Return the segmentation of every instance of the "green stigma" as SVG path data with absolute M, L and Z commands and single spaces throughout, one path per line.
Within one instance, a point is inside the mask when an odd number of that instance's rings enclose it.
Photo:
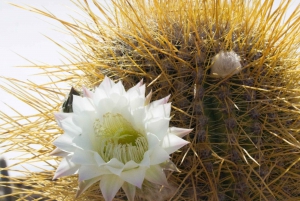
M 103 115 L 103 119 L 102 123 L 98 118 L 94 123 L 94 131 L 97 138 L 99 138 L 99 141 L 97 141 L 97 150 L 101 157 L 107 162 L 113 158 L 115 158 L 124 163 L 132 160 L 138 163 L 143 159 L 143 155 L 148 149 L 148 145 L 147 138 L 133 127 L 131 123 L 126 120 L 121 114 L 107 113 Z

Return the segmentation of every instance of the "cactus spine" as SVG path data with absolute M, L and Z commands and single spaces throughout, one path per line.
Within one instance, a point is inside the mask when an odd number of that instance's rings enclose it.
M 153 98 L 158 99 L 170 94 L 173 107 L 172 126 L 195 128 L 193 132 L 186 138 L 192 143 L 180 152 L 173 154 L 173 160 L 182 172 L 169 174 L 169 182 L 178 189 L 164 199 L 176 200 L 300 200 L 300 138 L 299 103 L 300 99 L 299 48 L 300 39 L 298 34 L 300 25 L 299 7 L 283 25 L 281 23 L 290 1 L 282 2 L 278 9 L 271 13 L 273 1 L 245 0 L 234 0 L 229 2 L 224 0 L 180 0 L 176 1 L 160 0 L 112 0 L 112 9 L 107 11 L 99 2 L 93 2 L 105 18 L 101 18 L 92 10 L 87 2 L 78 4 L 90 17 L 90 23 L 68 23 L 48 15 L 64 24 L 80 42 L 84 46 L 73 58 L 73 67 L 59 67 L 61 71 L 73 69 L 82 71 L 85 76 L 74 74 L 69 79 L 75 87 L 84 84 L 92 87 L 98 84 L 105 74 L 120 81 L 129 87 L 136 83 L 142 78 L 153 91 Z M 69 198 L 74 191 L 68 192 L 58 186 L 49 188 L 48 192 L 61 192 Z M 97 198 L 95 187 L 85 193 L 80 199 Z M 70 178 L 68 185 L 76 186 L 74 178 Z M 139 196 L 142 200 L 151 198 L 143 196 L 143 191 Z M 122 200 L 124 194 L 120 192 L 117 199 Z M 214 70 L 216 64 L 224 71 Z

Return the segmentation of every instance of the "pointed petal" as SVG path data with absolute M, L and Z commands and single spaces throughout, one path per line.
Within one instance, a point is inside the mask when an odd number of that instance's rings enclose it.
M 159 140 L 165 139 L 163 138 L 168 134 L 169 124 L 169 119 L 154 119 L 156 120 L 148 121 L 146 125 L 147 127 L 146 129 L 147 133 L 149 132 L 157 136 Z
M 107 161 L 107 168 L 114 174 L 119 176 L 123 170 L 124 166 L 124 164 L 115 158 L 111 159 L 108 163 Z
M 143 159 L 140 163 L 139 165 L 145 167 L 149 168 L 150 166 L 150 158 L 149 153 L 150 151 L 149 150 L 145 152 L 144 155 Z
M 177 136 L 182 138 L 183 137 L 191 132 L 193 129 L 187 129 L 175 127 L 171 127 L 169 130 L 169 132 Z
M 157 147 L 153 149 L 151 154 L 150 155 L 150 164 L 153 165 L 159 164 L 163 162 L 164 162 L 170 158 L 169 154 L 162 148 L 158 146 Z
M 101 178 L 100 184 L 100 188 L 102 192 L 103 196 L 106 201 L 112 201 L 118 191 L 121 187 L 123 185 L 124 181 L 117 176 L 115 175 L 103 175 Z
M 160 142 L 157 136 L 151 133 L 149 133 L 147 134 L 148 148 L 149 150 L 154 148 L 155 147 L 160 144 Z
M 97 107 L 97 112 L 100 114 L 98 114 L 100 118 L 106 113 L 109 112 L 111 112 L 115 106 L 115 103 L 109 98 L 104 98 L 100 100 L 99 101 Z
M 157 107 L 153 107 L 149 109 L 149 113 L 153 114 L 152 115 L 151 118 L 169 118 L 170 116 L 171 107 L 171 103 L 166 103 L 166 104 L 155 106 Z
M 161 99 L 154 101 L 151 103 L 151 107 L 155 107 L 159 105 L 162 105 L 167 103 L 170 97 L 170 95 L 167 96 Z
M 168 134 L 170 135 L 165 136 L 162 142 L 162 146 L 167 153 L 170 154 L 181 148 L 183 146 L 189 143 L 190 142 L 186 141 L 179 137 L 173 134 Z
M 68 113 L 56 112 L 58 113 L 54 113 L 54 116 L 60 128 L 61 127 L 62 129 L 61 121 L 67 118 L 72 117 L 73 114 L 72 113 Z
M 129 183 L 140 188 L 142 187 L 142 183 L 143 183 L 145 177 L 146 167 L 138 167 L 140 168 L 130 169 L 132 170 L 123 171 L 120 176 L 120 178 Z
M 85 165 L 96 165 L 96 161 L 94 159 L 94 154 L 91 152 L 85 151 L 80 149 L 76 149 L 72 158 L 71 161 L 76 164 Z
M 128 162 L 124 165 L 123 171 L 124 170 L 125 171 L 136 168 L 140 165 L 138 164 L 132 160 Z
M 111 99 L 111 103 L 113 101 L 115 101 L 115 105 L 118 106 L 113 109 L 116 109 L 110 112 L 117 112 L 115 113 L 121 112 L 119 111 L 125 108 L 128 110 L 128 107 L 129 103 L 128 99 L 124 96 L 116 95 L 120 97 L 114 98 L 112 95 Z
M 145 106 L 150 104 L 151 99 L 152 95 L 152 89 L 146 97 L 144 105 L 145 105 Z
M 130 114 L 130 120 L 133 125 L 137 127 L 135 128 L 141 128 L 139 129 L 144 130 L 145 125 L 144 121 L 146 117 L 146 111 L 144 107 L 139 107 L 141 108 L 136 109 L 132 111 L 131 110 L 132 114 Z
M 142 96 L 143 94 L 143 89 L 145 89 L 145 86 L 143 87 L 142 88 L 143 84 L 143 78 L 141 81 L 134 86 L 127 90 L 127 93 L 131 94 L 131 92 L 138 91 L 142 92 L 141 93 Z
M 136 188 L 135 186 L 130 184 L 126 182 L 125 181 L 122 187 L 122 188 L 124 191 L 127 197 L 128 201 L 134 201 L 135 196 Z
M 160 165 L 164 170 L 175 171 L 176 172 L 180 172 L 180 171 L 176 166 L 171 160 L 167 160 L 166 162 L 160 164 Z
M 96 152 L 94 152 L 94 158 L 98 166 L 99 167 L 107 163 L 102 159 L 102 157 Z
M 59 136 L 53 143 L 56 147 L 66 152 L 71 153 L 75 150 L 75 148 L 73 144 L 72 143 L 73 138 L 66 134 L 62 134 L 64 135 Z
M 98 166 L 92 165 L 84 165 L 80 167 L 78 173 L 78 181 L 80 182 L 86 180 L 92 179 L 93 178 L 98 177 L 105 174 L 111 174 L 111 173 L 107 168 L 103 167 L 99 168 Z
M 104 92 L 104 89 L 102 89 L 98 87 L 98 88 L 95 89 L 93 97 L 93 101 L 95 106 L 97 106 L 101 100 L 106 98 L 107 100 L 108 96 L 105 90 Z
M 61 127 L 64 131 L 66 133 L 71 136 L 77 136 L 81 134 L 82 130 L 74 121 L 75 118 L 78 118 L 78 115 L 75 115 L 73 112 L 71 116 L 66 118 L 62 120 L 60 120 L 60 123 Z
M 73 95 L 73 102 L 72 106 L 73 108 L 73 112 L 76 114 L 80 114 L 84 111 L 94 111 L 95 109 L 94 105 L 92 104 L 91 99 L 85 97 L 81 97 L 79 96 Z
M 151 166 L 151 167 L 147 169 L 146 173 L 145 178 L 146 179 L 151 182 L 157 184 L 165 186 L 168 186 L 168 183 L 165 175 L 162 168 L 161 169 L 160 165 L 155 165 Z
M 110 91 L 111 89 L 115 84 L 111 79 L 106 76 L 105 77 L 104 79 L 99 86 L 99 88 L 105 91 L 106 92 Z
M 72 143 L 76 145 L 76 147 L 78 147 L 84 150 L 91 150 L 93 149 L 93 145 L 92 145 L 91 141 L 88 136 L 85 135 L 87 134 L 82 134 L 81 136 L 75 137 L 72 141 Z
M 143 80 L 141 80 L 138 84 L 128 90 L 127 93 L 128 96 L 131 100 L 138 97 L 142 97 L 145 98 L 145 85 L 143 85 Z
M 88 89 L 84 87 L 83 88 L 83 96 L 89 98 L 93 98 L 94 94 L 93 92 L 92 92 Z
M 65 158 L 63 158 L 57 169 L 53 178 L 54 179 L 56 179 L 63 176 L 66 176 L 74 174 L 79 170 L 77 169 L 81 166 L 75 164 L 70 161 L 70 160 L 72 156 L 68 156 Z
M 138 109 L 136 108 L 144 107 L 145 98 L 143 97 L 137 97 L 135 98 L 130 100 L 130 109 L 133 110 Z
M 110 94 L 116 93 L 117 94 L 122 95 L 126 92 L 124 87 L 121 81 L 120 81 L 116 83 L 112 88 L 110 92 Z
M 75 198 L 77 198 L 86 190 L 92 185 L 96 182 L 100 180 L 101 177 L 96 177 L 85 181 L 81 181 L 79 184 L 78 190 L 77 190 Z
M 52 151 L 49 155 L 51 156 L 55 156 L 66 157 L 68 154 L 69 156 L 69 153 L 62 150 L 58 148 L 56 148 L 56 149 Z

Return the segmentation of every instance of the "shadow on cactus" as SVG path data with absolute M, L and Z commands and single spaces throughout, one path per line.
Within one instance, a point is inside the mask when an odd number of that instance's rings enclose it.
M 230 1 L 182 1 L 153 0 L 145 1 L 116 0 L 112 2 L 112 10 L 106 10 L 100 3 L 94 2 L 99 11 L 103 14 L 104 18 L 92 11 L 89 4 L 77 2 L 78 6 L 88 14 L 91 22 L 70 24 L 39 10 L 35 11 L 59 21 L 65 25 L 78 40 L 82 47 L 72 59 L 73 68 L 83 72 L 84 76 L 77 75 L 72 77 L 72 84 L 77 86 L 83 83 L 91 87 L 96 86 L 105 75 L 120 81 L 129 88 L 143 78 L 153 91 L 153 98 L 158 99 L 171 94 L 170 101 L 173 107 L 173 117 L 170 124 L 177 127 L 189 127 L 195 130 L 185 138 L 192 143 L 172 155 L 172 159 L 182 172 L 168 174 L 168 181 L 177 188 L 163 199 L 176 200 L 300 200 L 300 111 L 299 36 L 300 26 L 299 5 L 289 18 L 282 22 L 290 2 L 282 3 L 276 10 L 271 12 L 273 1 L 248 1 L 238 0 Z M 142 200 L 152 200 L 157 198 L 141 193 L 137 196 Z M 82 200 L 96 190 L 96 186 L 82 196 Z M 52 76 L 56 76 L 55 71 L 49 72 Z M 122 191 L 117 197 L 122 198 Z

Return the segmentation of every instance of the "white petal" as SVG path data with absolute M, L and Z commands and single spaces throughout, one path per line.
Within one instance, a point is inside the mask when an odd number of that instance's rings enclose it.
M 73 138 L 67 134 L 62 134 L 64 135 L 59 136 L 53 143 L 56 147 L 66 152 L 72 153 L 75 149 L 74 145 L 72 143 Z
M 65 113 L 57 112 L 59 113 L 54 113 L 54 116 L 60 128 L 61 127 L 62 129 L 61 121 L 67 118 L 71 118 L 73 114 L 71 113 Z
M 155 147 L 160 144 L 160 142 L 157 136 L 153 134 L 149 133 L 147 134 L 148 148 L 149 149 L 151 149 Z
M 150 164 L 153 165 L 159 164 L 163 162 L 164 162 L 170 158 L 169 154 L 162 148 L 158 146 L 157 147 L 153 149 L 151 154 L 150 155 Z
M 87 89 L 88 88 L 83 87 L 83 96 L 89 98 L 93 98 L 94 94 L 94 93 Z
M 143 80 L 142 80 L 134 86 L 132 88 L 128 89 L 127 93 L 131 96 L 135 94 L 135 92 L 139 92 L 139 94 L 144 96 L 145 92 L 145 85 L 143 85 Z
M 168 183 L 165 175 L 162 168 L 161 169 L 160 165 L 155 165 L 151 166 L 151 167 L 147 169 L 146 173 L 145 178 L 146 179 L 151 182 L 157 184 L 165 186 L 168 186 Z
M 150 102 L 152 95 L 152 89 L 146 97 L 144 105 L 146 106 L 150 104 Z
M 93 153 L 79 149 L 76 149 L 72 158 L 71 161 L 76 164 L 85 165 L 95 165 L 96 163 L 95 159 L 94 158 L 94 153 Z
M 97 118 L 102 118 L 102 114 L 103 115 L 107 113 L 112 111 L 115 106 L 115 102 L 114 102 L 109 98 L 105 98 L 100 100 L 99 101 L 97 106 L 97 110 L 99 117 Z
M 145 152 L 144 155 L 143 159 L 140 163 L 139 165 L 145 167 L 150 167 L 150 154 L 149 156 L 150 151 L 149 150 Z
M 124 164 L 115 158 L 111 159 L 108 163 L 107 161 L 107 168 L 114 174 L 119 176 L 123 170 L 124 166 Z
M 115 175 L 103 175 L 101 178 L 100 184 L 100 188 L 102 192 L 103 196 L 106 201 L 112 201 L 118 191 L 121 187 L 123 185 L 124 181 L 117 176 Z
M 68 154 L 69 156 L 69 153 L 62 150 L 58 148 L 56 148 L 56 149 L 52 151 L 49 155 L 51 156 L 55 156 L 66 157 Z
M 138 167 L 140 168 L 135 168 L 130 170 L 124 171 L 121 173 L 120 178 L 129 183 L 140 188 L 142 187 L 142 184 L 144 180 L 146 169 L 146 167 Z
M 152 113 L 151 118 L 169 118 L 170 116 L 171 107 L 171 103 L 166 103 L 168 104 L 159 105 L 155 107 L 151 107 L 153 108 L 149 109 L 149 113 Z
M 99 167 L 107 163 L 102 159 L 102 157 L 96 152 L 94 152 L 94 158 L 96 162 Z
M 115 104 L 113 104 L 117 107 L 113 108 L 112 112 L 116 113 L 120 113 L 120 110 L 124 109 L 125 106 L 128 111 L 128 107 L 129 103 L 126 97 L 124 96 L 122 96 L 116 95 L 120 97 L 117 97 L 115 98 L 111 96 L 111 102 L 115 102 Z
M 138 109 L 136 108 L 144 107 L 145 98 L 143 97 L 137 97 L 137 98 L 130 100 L 130 109 L 133 110 Z
M 159 105 L 166 104 L 168 101 L 170 97 L 170 95 L 167 96 L 161 99 L 154 101 L 150 104 L 152 106 L 150 107 L 155 107 Z
M 131 101 L 137 98 L 141 98 L 145 99 L 145 85 L 142 85 L 142 84 L 139 86 L 138 86 L 141 82 L 140 83 L 133 87 L 127 91 L 127 95 L 130 101 L 131 99 Z
M 75 124 L 79 126 L 81 128 L 81 132 L 79 136 L 73 141 L 75 144 L 83 149 L 89 149 L 87 150 L 93 149 L 92 141 L 93 143 L 94 141 L 94 125 L 93 125 L 96 118 L 96 114 L 93 112 L 89 112 L 85 111 L 80 114 L 82 115 L 74 115 L 73 119 Z
M 131 122 L 136 128 L 143 129 L 145 128 L 145 125 L 144 120 L 146 116 L 146 111 L 144 107 L 141 107 L 137 109 L 133 111 L 132 110 L 132 115 L 130 115 L 131 119 L 130 120 Z
M 173 171 L 177 172 L 181 172 L 180 171 L 176 166 L 171 160 L 168 160 L 164 162 L 159 165 L 165 170 Z
M 126 92 L 123 85 L 121 81 L 120 81 L 114 85 L 111 89 L 110 94 L 114 94 L 115 93 L 121 95 L 122 95 Z
M 80 127 L 74 122 L 74 118 L 78 117 L 76 116 L 78 115 L 71 114 L 73 115 L 60 121 L 61 127 L 64 131 L 66 133 L 69 135 L 74 137 L 80 135 L 82 131 Z
M 191 132 L 193 129 L 187 129 L 175 127 L 171 127 L 169 130 L 169 132 L 177 136 L 182 138 L 183 137 Z
M 93 111 L 95 110 L 91 99 L 85 97 L 81 97 L 79 96 L 73 95 L 73 104 L 72 102 L 73 112 L 76 114 L 80 114 L 84 111 Z
M 157 136 L 159 140 L 162 140 L 168 133 L 169 123 L 169 119 L 157 119 L 147 122 L 146 127 L 147 125 L 146 131 L 151 133 Z
M 68 156 L 65 158 L 63 158 L 57 169 L 53 178 L 54 179 L 56 179 L 63 176 L 66 176 L 74 174 L 79 170 L 77 169 L 81 166 L 75 164 L 69 160 L 73 156 Z
M 87 189 L 96 182 L 100 180 L 101 177 L 95 177 L 97 178 L 92 178 L 92 179 L 80 182 L 79 185 L 78 189 L 76 193 L 76 197 L 74 198 L 77 198 Z
M 165 136 L 162 142 L 162 146 L 165 150 L 166 152 L 170 154 L 174 152 L 183 146 L 189 143 L 190 142 L 186 141 L 179 137 L 173 134 L 168 134 L 170 135 Z
M 124 182 L 123 186 L 122 184 L 122 189 L 123 189 L 127 197 L 128 201 L 134 201 L 135 196 L 136 188 L 135 186 L 130 184 L 126 182 Z
M 106 76 L 105 77 L 104 79 L 99 86 L 99 88 L 103 90 L 108 92 L 108 91 L 112 90 L 111 89 L 115 84 L 113 81 Z
M 90 136 L 85 135 L 87 134 L 82 134 L 82 135 L 77 137 L 73 139 L 72 143 L 77 147 L 84 150 L 93 150 L 93 146 L 91 141 L 89 137 Z
M 106 92 L 107 91 L 105 91 L 102 89 L 98 87 L 99 88 L 96 88 L 94 93 L 93 96 L 93 101 L 95 106 L 97 106 L 101 100 L 109 97 Z
M 78 180 L 80 182 L 84 180 L 88 180 L 92 178 L 93 178 L 106 174 L 111 174 L 111 172 L 104 167 L 99 168 L 98 166 L 90 165 L 84 165 L 79 168 L 78 175 L 79 175 Z
M 139 166 L 137 163 L 132 160 L 128 162 L 124 165 L 123 171 L 124 169 L 124 171 L 128 170 L 133 169 Z

